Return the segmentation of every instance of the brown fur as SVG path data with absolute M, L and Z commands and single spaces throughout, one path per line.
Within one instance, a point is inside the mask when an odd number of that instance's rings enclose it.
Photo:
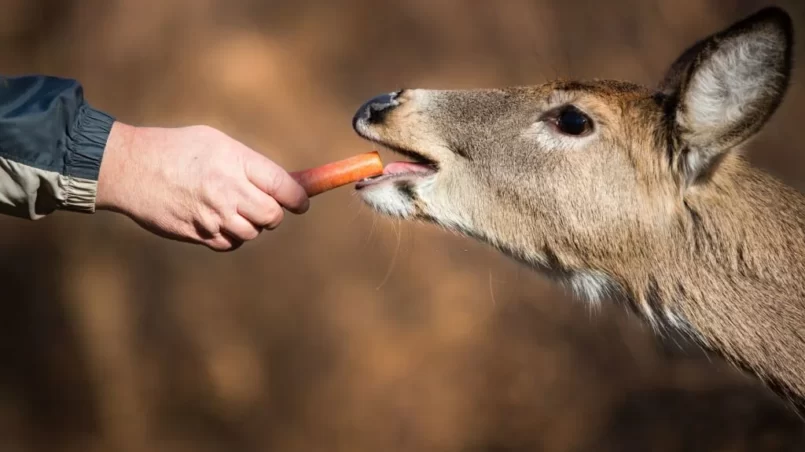
M 420 155 L 438 164 L 438 174 L 425 178 L 399 177 L 361 189 L 364 200 L 376 210 L 399 217 L 431 222 L 486 242 L 597 301 L 604 298 L 621 300 L 643 316 L 659 334 L 668 329 L 678 330 L 758 376 L 789 399 L 805 397 L 805 196 L 748 164 L 736 148 L 758 131 L 780 104 L 790 79 L 792 27 L 786 12 L 770 7 L 691 47 L 674 62 L 657 90 L 619 81 L 555 81 L 537 86 L 487 90 L 447 91 L 403 90 L 377 121 L 356 120 L 356 131 L 366 138 L 411 155 Z M 566 136 L 550 128 L 548 119 L 557 108 L 573 104 L 593 119 L 594 133 L 588 137 Z

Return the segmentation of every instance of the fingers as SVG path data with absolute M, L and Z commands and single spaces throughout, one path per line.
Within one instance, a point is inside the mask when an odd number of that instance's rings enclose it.
M 309 199 L 303 187 L 291 177 L 289 173 L 275 163 L 254 151 L 252 156 L 246 163 L 246 174 L 251 183 L 265 193 L 269 195 L 291 212 L 299 214 L 305 213 L 309 207 Z
M 244 242 L 256 239 L 265 228 L 271 230 L 278 227 L 283 220 L 284 212 L 282 208 L 273 198 L 254 187 L 249 187 L 240 203 L 236 213 L 226 218 L 221 226 L 221 233 L 210 242 L 214 247 L 225 250 L 240 247 Z
M 257 227 L 272 230 L 278 227 L 284 218 L 284 212 L 281 206 L 272 197 L 253 186 L 247 186 L 241 200 L 238 205 L 237 212 L 244 218 Z
M 205 216 L 208 220 L 204 222 L 197 221 L 196 232 L 203 244 L 216 251 L 232 251 L 242 246 L 245 242 L 256 239 L 264 229 L 276 229 L 284 219 L 284 210 L 274 199 L 251 184 L 246 184 L 237 198 L 237 206 L 232 213 L 218 216 L 213 214 Z
M 243 241 L 234 238 L 225 233 L 221 233 L 210 239 L 207 239 L 201 242 L 209 248 L 215 251 L 222 252 L 233 251 L 241 247 L 243 243 Z
M 211 214 L 200 218 L 194 219 L 192 228 L 193 232 L 185 232 L 179 240 L 202 244 L 215 251 L 229 251 L 237 249 L 243 244 L 243 241 L 224 229 L 223 225 L 219 226 L 217 221 L 213 220 Z
M 223 232 L 232 238 L 238 241 L 244 242 L 256 239 L 262 230 L 262 228 L 252 223 L 241 215 L 232 215 L 225 223 L 222 228 L 222 232 Z

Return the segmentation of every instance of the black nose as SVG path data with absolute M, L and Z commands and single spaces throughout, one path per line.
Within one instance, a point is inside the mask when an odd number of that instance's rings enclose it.
M 398 105 L 397 98 L 402 91 L 385 94 L 374 97 L 362 105 L 358 110 L 353 118 L 352 124 L 355 128 L 359 121 L 368 124 L 374 124 L 382 122 L 386 114 Z

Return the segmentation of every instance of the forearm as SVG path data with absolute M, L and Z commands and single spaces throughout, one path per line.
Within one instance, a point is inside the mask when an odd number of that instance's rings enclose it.
M 37 219 L 60 209 L 81 212 L 95 212 L 100 167 L 114 118 L 90 106 L 84 98 L 82 86 L 75 80 L 44 76 L 23 76 L 11 78 L 0 78 L 0 212 L 22 218 Z

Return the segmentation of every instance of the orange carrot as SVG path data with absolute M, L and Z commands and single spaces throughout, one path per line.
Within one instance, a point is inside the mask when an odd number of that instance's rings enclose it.
M 365 178 L 382 174 L 383 170 L 383 164 L 377 151 L 367 152 L 342 160 L 301 171 L 290 173 L 293 178 L 304 187 L 309 197 L 311 197 L 347 184 L 357 182 Z

